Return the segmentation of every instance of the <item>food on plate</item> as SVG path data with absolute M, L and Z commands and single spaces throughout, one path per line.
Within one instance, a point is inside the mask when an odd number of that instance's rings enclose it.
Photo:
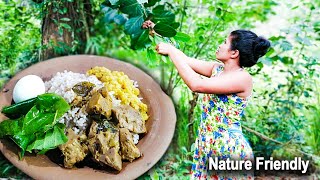
M 96 91 L 92 96 L 88 102 L 87 108 L 87 112 L 90 114 L 99 114 L 103 115 L 107 118 L 109 118 L 111 115 L 112 101 L 108 94 L 105 95 L 107 95 L 106 97 L 102 96 L 102 95 L 100 92 Z
M 143 120 L 147 120 L 148 119 L 147 110 L 147 105 L 141 102 L 141 101 L 138 96 L 140 93 L 137 82 L 133 82 L 133 81 L 129 79 L 129 77 L 122 72 L 115 71 L 111 71 L 108 69 L 104 67 L 94 67 L 87 72 L 87 74 L 91 75 L 95 75 L 100 81 L 104 83 L 108 91 L 113 92 L 114 97 L 120 100 L 121 100 L 122 104 L 126 104 L 129 105 L 140 112 Z
M 131 134 L 129 130 L 125 128 L 120 128 L 120 138 L 121 150 L 122 158 L 130 161 L 131 162 L 135 159 L 141 156 L 141 154 L 139 150 L 135 145 L 133 141 L 132 135 Z
M 89 149 L 93 156 L 96 161 L 110 166 L 119 171 L 122 169 L 122 159 L 119 153 L 120 153 L 119 131 L 117 128 L 112 125 L 110 125 L 108 121 L 105 122 L 109 124 L 106 126 L 103 124 L 99 124 L 95 122 L 93 122 L 90 129 L 88 141 L 89 143 Z
M 140 133 L 144 133 L 146 132 L 146 128 L 145 123 L 140 114 L 139 111 L 135 110 L 135 109 L 128 105 L 120 105 L 116 107 L 115 107 L 112 109 L 119 123 L 120 128 L 126 128 L 132 132 L 139 134 Z
M 68 141 L 64 144 L 60 145 L 59 148 L 62 152 L 64 156 L 64 167 L 69 168 L 75 167 L 74 166 L 75 164 L 82 161 L 88 154 L 88 147 L 86 144 L 87 137 L 85 134 L 79 135 L 75 134 L 73 130 L 72 129 L 68 129 L 67 132 Z
M 83 161 L 90 160 L 102 166 L 109 166 L 120 172 L 122 168 L 122 162 L 127 161 L 131 162 L 138 158 L 142 155 L 137 146 L 139 139 L 139 134 L 147 133 L 146 122 L 148 118 L 147 110 L 147 105 L 141 101 L 140 93 L 136 82 L 131 80 L 123 72 L 111 71 L 103 67 L 94 67 L 85 74 L 77 73 L 69 71 L 59 72 L 49 80 L 44 83 L 46 93 L 10 106 L 3 108 L 2 112 L 12 119 L 13 116 L 17 120 L 6 120 L 0 123 L 0 137 L 9 136 L 21 147 L 21 158 L 25 151 L 31 152 L 34 151 L 42 154 L 51 149 L 58 148 L 61 152 L 63 159 L 63 166 L 66 168 L 73 168 Z
M 27 75 L 20 79 L 16 84 L 13 90 L 13 99 L 15 103 L 18 103 L 25 100 L 33 98 L 41 94 L 45 93 L 45 86 L 43 81 L 39 76 L 33 75 Z

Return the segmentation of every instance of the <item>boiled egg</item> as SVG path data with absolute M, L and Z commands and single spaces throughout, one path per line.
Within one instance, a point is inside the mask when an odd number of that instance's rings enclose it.
M 13 90 L 13 99 L 15 103 L 19 103 L 19 102 L 33 98 L 41 94 L 45 93 L 45 85 L 43 81 L 39 76 L 33 75 L 27 75 L 20 79 L 16 84 Z

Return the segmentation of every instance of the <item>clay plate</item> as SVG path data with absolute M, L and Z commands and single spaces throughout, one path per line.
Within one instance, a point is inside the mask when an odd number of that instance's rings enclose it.
M 69 170 L 61 167 L 44 155 L 26 154 L 23 160 L 19 160 L 18 155 L 19 148 L 11 141 L 6 139 L 1 139 L 0 144 L 0 149 L 6 158 L 28 175 L 35 179 L 135 179 L 150 169 L 163 155 L 171 142 L 174 132 L 176 120 L 175 110 L 171 99 L 162 91 L 160 87 L 152 78 L 142 71 L 134 66 L 124 62 L 104 57 L 84 55 L 79 55 L 75 56 L 69 56 L 56 58 L 38 63 L 22 71 L 12 78 L 4 87 L 0 93 L 0 110 L 4 106 L 11 104 L 13 87 L 19 79 L 28 74 L 34 74 L 39 76 L 45 80 L 49 79 L 58 72 L 65 70 L 82 73 L 95 66 L 103 66 L 111 70 L 123 71 L 129 78 L 138 82 L 139 87 L 143 101 L 149 108 L 148 114 L 151 116 L 147 122 L 147 127 L 148 133 L 139 141 L 138 146 L 143 156 L 131 163 L 123 163 L 123 170 L 119 173 L 115 173 L 108 170 L 99 170 L 87 167 Z M 8 118 L 0 114 L 0 122 Z

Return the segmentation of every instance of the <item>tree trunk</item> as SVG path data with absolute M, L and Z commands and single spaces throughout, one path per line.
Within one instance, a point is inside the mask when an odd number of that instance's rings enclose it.
M 88 14 L 92 14 L 92 10 L 90 0 L 74 0 L 73 2 L 69 2 L 66 0 L 53 0 L 45 3 L 44 8 L 44 16 L 42 24 L 42 47 L 41 60 L 45 60 L 51 58 L 65 55 L 72 54 L 84 53 L 86 41 L 90 38 L 89 26 L 93 25 L 93 17 Z
M 189 101 L 190 107 L 189 113 L 188 116 L 188 120 L 190 125 L 189 128 L 189 138 L 191 143 L 195 141 L 194 132 L 193 123 L 194 125 L 194 111 L 198 101 L 199 94 L 195 92 L 192 92 L 192 98 L 193 96 L 192 100 Z

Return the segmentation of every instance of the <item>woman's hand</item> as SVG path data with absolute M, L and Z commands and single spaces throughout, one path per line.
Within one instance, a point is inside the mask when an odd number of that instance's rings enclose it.
M 155 25 L 152 21 L 148 20 L 144 22 L 142 26 L 142 28 L 146 29 L 149 28 L 153 29 Z
M 175 50 L 177 49 L 172 45 L 167 43 L 165 43 L 162 42 L 158 44 L 155 49 L 156 49 L 157 53 L 164 55 L 169 55 Z

